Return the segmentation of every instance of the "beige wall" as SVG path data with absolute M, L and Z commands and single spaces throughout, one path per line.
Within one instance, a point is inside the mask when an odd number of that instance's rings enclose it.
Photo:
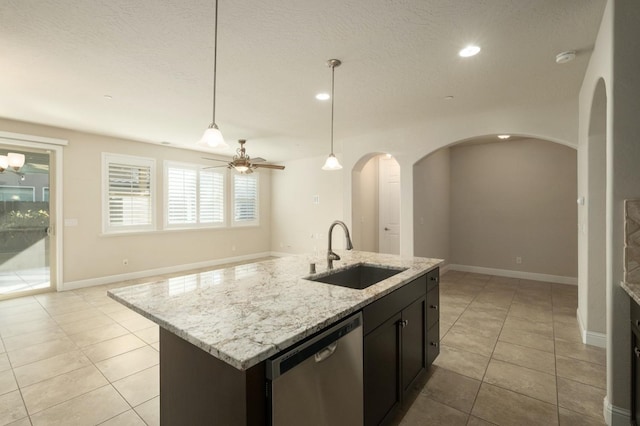
M 326 157 L 314 157 L 282 163 L 287 167 L 283 172 L 272 173 L 272 209 L 271 222 L 272 242 L 271 247 L 273 252 L 286 253 L 325 253 L 327 249 L 327 230 L 334 220 L 344 220 L 342 199 L 343 193 L 343 171 L 321 171 Z M 344 248 L 344 238 L 341 230 L 336 228 L 334 235 L 334 248 Z M 319 197 L 319 204 L 314 204 L 314 195 Z
M 379 170 L 379 156 L 375 156 L 365 163 L 361 170 L 354 170 L 352 173 L 353 196 L 352 209 L 353 242 L 355 249 L 365 251 L 378 252 L 379 248 L 379 184 L 378 180 Z
M 577 220 L 576 193 L 577 159 L 576 150 L 547 141 L 530 139 L 524 140 L 451 147 L 451 263 L 456 264 L 569 277 L 577 277 Z M 516 256 L 522 257 L 522 264 L 516 264 Z
M 260 225 L 256 227 L 240 228 L 162 231 L 163 160 L 202 163 L 202 153 L 44 126 L 0 119 L 0 131 L 66 139 L 70 142 L 64 149 L 63 176 L 63 202 L 64 218 L 58 218 L 58 230 L 62 230 L 64 259 L 63 268 L 64 283 L 185 265 L 209 262 L 218 259 L 246 256 L 270 251 L 270 186 L 270 172 L 260 172 Z M 124 235 L 102 235 L 101 168 L 101 155 L 104 152 L 150 157 L 156 159 L 157 181 L 157 220 L 159 231 L 154 232 Z M 77 226 L 63 227 L 64 219 L 77 219 Z M 128 258 L 129 264 L 124 266 L 122 260 Z
M 446 264 L 450 264 L 450 196 L 451 192 L 450 177 L 450 149 L 444 148 L 424 158 L 414 165 L 413 170 L 414 208 L 414 255 L 419 256 L 444 259 Z

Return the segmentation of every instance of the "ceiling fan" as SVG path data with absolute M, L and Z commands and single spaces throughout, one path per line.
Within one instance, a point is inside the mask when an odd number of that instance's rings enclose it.
M 265 168 L 270 169 L 283 170 L 285 166 L 263 163 L 267 160 L 259 157 L 252 159 L 246 154 L 246 150 L 244 146 L 247 140 L 242 139 L 238 140 L 240 147 L 236 150 L 237 154 L 233 156 L 232 162 L 228 162 L 225 160 L 203 157 L 204 159 L 223 162 L 227 162 L 227 168 L 231 169 L 232 168 L 242 174 L 248 174 L 253 173 L 253 170 L 257 168 Z M 212 166 L 215 167 L 224 167 L 222 166 Z

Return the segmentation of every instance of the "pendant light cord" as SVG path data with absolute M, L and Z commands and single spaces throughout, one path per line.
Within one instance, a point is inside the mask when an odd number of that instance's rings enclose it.
M 218 26 L 218 0 L 215 0 L 215 10 L 214 33 L 214 59 L 213 70 L 214 74 L 213 85 L 213 99 L 212 118 L 212 122 L 215 126 L 216 102 L 216 92 L 217 70 L 217 48 Z
M 332 72 L 331 93 L 331 155 L 334 155 L 333 151 L 334 139 L 334 80 L 335 64 L 331 65 Z

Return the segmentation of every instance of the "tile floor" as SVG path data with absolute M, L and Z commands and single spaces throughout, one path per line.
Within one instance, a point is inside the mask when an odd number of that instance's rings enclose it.
M 603 399 L 606 393 L 605 350 L 581 344 L 576 317 L 578 287 L 451 271 L 441 276 L 440 293 L 440 313 L 441 353 L 430 370 L 425 384 L 419 391 L 414 402 L 400 421 L 401 425 L 572 425 L 603 425 Z
M 50 287 L 50 274 L 49 267 L 43 267 L 39 268 L 25 268 L 13 271 L 0 270 L 0 297 L 14 293 L 26 291 L 43 289 Z
M 602 349 L 585 346 L 580 343 L 576 322 L 577 287 L 456 272 L 449 272 L 441 278 L 441 353 L 410 408 L 398 422 L 402 425 L 602 425 L 602 399 L 605 393 L 605 355 Z M 106 289 L 134 283 L 129 282 L 59 293 L 51 293 L 0 301 L 0 425 L 159 425 L 158 352 L 158 329 L 156 325 L 107 297 Z

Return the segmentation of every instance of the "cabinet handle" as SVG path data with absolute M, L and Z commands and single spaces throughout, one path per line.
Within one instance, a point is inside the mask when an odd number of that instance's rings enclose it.
M 634 347 L 634 352 L 636 356 L 636 357 L 640 358 L 640 349 L 637 348 L 639 347 Z
M 430 305 L 430 308 L 436 310 L 438 310 L 438 305 Z
M 436 347 L 438 347 L 438 342 L 430 342 L 430 345 Z
M 406 327 L 408 324 L 408 320 L 399 320 L 398 323 L 399 327 L 402 328 Z

